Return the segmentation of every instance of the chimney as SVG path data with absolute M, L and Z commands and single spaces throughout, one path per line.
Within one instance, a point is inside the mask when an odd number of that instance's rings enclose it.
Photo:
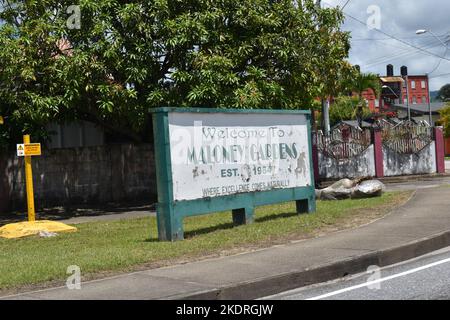
M 408 75 L 408 68 L 406 66 L 402 66 L 401 69 L 401 75 L 404 77 Z
M 388 64 L 390 65 L 387 65 L 387 76 L 389 77 L 393 77 L 394 75 L 394 66 L 392 64 Z

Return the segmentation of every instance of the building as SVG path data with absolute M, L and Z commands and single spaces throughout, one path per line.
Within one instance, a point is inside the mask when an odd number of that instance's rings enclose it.
M 416 106 L 416 109 L 423 108 L 423 111 L 428 111 L 428 104 L 430 101 L 429 79 L 427 75 L 408 75 L 407 67 L 404 66 L 400 68 L 400 75 L 394 75 L 394 65 L 388 65 L 386 76 L 380 76 L 380 83 L 383 88 L 379 97 L 376 96 L 372 89 L 368 89 L 363 93 L 363 97 L 371 111 L 378 113 L 389 113 L 397 111 L 397 109 L 392 107 L 404 104 L 405 105 L 412 105 Z
M 372 112 L 378 112 L 379 110 L 380 103 L 378 98 L 373 89 L 366 89 L 362 94 L 362 98 L 365 100 L 368 107 Z
M 426 103 L 416 104 L 411 104 L 408 106 L 405 104 L 394 104 L 391 108 L 397 112 L 399 118 L 404 119 L 408 117 L 408 109 L 412 119 L 418 122 L 424 121 L 429 122 L 430 109 L 431 107 L 432 124 L 433 126 L 440 121 L 440 115 L 439 111 L 444 108 L 446 104 L 442 102 L 435 102 L 430 104 Z

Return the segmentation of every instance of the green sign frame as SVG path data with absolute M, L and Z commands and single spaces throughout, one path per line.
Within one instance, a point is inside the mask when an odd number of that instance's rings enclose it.
M 157 213 L 158 236 L 160 241 L 175 241 L 184 239 L 183 220 L 186 217 L 231 210 L 234 225 L 251 224 L 254 220 L 254 207 L 292 201 L 296 201 L 296 209 L 299 214 L 316 212 L 316 204 L 311 135 L 311 111 L 297 110 L 227 109 L 162 107 L 152 110 L 157 184 L 157 192 L 158 196 Z M 251 192 L 192 200 L 174 201 L 169 126 L 169 113 L 206 113 L 261 114 L 302 114 L 306 116 L 309 149 L 310 177 L 311 184 L 309 186 L 283 189 L 275 189 L 268 191 Z

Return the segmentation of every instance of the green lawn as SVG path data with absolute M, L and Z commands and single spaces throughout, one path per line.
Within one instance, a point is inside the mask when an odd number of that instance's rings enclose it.
M 153 267 L 166 265 L 183 260 L 195 259 L 209 255 L 226 254 L 251 248 L 267 246 L 276 243 L 283 243 L 289 240 L 306 238 L 321 233 L 361 224 L 382 216 L 395 206 L 406 201 L 411 193 L 387 193 L 379 198 L 328 202 L 318 201 L 316 214 L 297 216 L 294 203 L 289 203 L 258 208 L 256 212 L 256 222 L 251 225 L 232 227 L 231 212 L 187 218 L 184 223 L 186 240 L 173 243 L 157 241 L 156 217 L 127 220 L 78 224 L 78 233 L 61 234 L 54 238 L 41 238 L 35 237 L 10 240 L 0 239 L 0 289 L 4 289 L 55 280 L 62 280 L 67 277 L 66 270 L 69 265 L 79 265 L 85 278 L 97 277 L 99 272 L 105 275 L 112 272 L 133 270 L 137 267 Z

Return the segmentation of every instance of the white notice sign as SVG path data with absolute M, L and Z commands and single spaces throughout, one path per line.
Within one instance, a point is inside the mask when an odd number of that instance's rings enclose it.
M 25 155 L 25 151 L 24 144 L 17 144 L 17 156 L 20 157 L 24 157 Z
M 174 200 L 191 200 L 251 192 L 311 186 L 311 175 L 309 141 L 307 126 L 307 117 L 303 114 L 277 114 L 265 113 L 261 114 L 229 113 L 169 113 L 169 128 Z

